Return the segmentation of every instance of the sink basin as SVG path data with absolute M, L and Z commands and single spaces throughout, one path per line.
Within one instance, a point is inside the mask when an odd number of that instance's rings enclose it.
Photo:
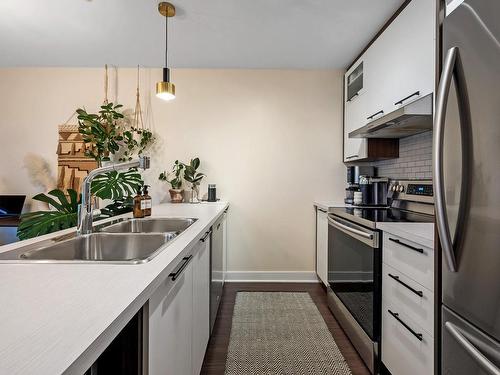
M 198 219 L 192 218 L 148 218 L 144 219 L 129 219 L 102 227 L 96 227 L 99 231 L 86 235 L 71 237 L 60 237 L 25 246 L 11 251 L 0 253 L 0 261 L 17 262 L 52 263 L 101 263 L 134 264 L 147 262 L 159 253 L 162 246 L 176 237 Z
M 123 234 L 101 233 L 92 233 L 92 234 L 75 237 L 60 242 L 56 242 L 50 245 L 33 247 L 19 254 L 19 251 L 3 253 L 0 259 L 9 260 L 20 260 L 51 263 L 52 262 L 68 262 L 99 263 L 103 262 L 108 263 L 121 263 L 134 264 L 147 262 L 155 256 L 163 245 L 176 237 L 176 234 L 171 233 L 161 234 Z
M 185 230 L 194 223 L 198 219 L 190 218 L 147 218 L 143 219 L 128 219 L 105 227 L 99 230 L 102 232 L 109 233 L 174 233 L 179 234 Z

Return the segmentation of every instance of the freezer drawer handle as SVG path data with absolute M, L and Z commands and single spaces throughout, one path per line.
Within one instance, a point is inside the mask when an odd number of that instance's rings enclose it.
M 356 154 L 357 155 L 352 155 L 345 158 L 346 160 L 350 159 L 357 158 L 360 156 Z
M 400 280 L 399 276 L 393 275 L 390 273 L 388 273 L 389 278 L 390 277 L 400 284 L 420 297 L 423 297 L 423 292 L 415 289 L 410 286 L 404 282 Z
M 399 239 L 390 238 L 389 236 L 389 240 L 398 244 L 402 246 L 406 247 L 415 251 L 423 254 L 424 252 L 425 251 L 421 248 L 418 248 L 400 241 Z
M 388 309 L 387 311 L 400 323 L 413 335 L 419 340 L 422 341 L 423 339 L 423 335 L 420 333 L 415 332 L 413 329 L 402 320 L 399 318 L 399 314 L 391 311 L 391 310 Z
M 384 114 L 384 112 L 385 111 L 381 110 L 372 115 L 368 117 L 367 116 L 367 120 L 370 120 L 377 116 L 381 114 Z
M 435 134 L 433 148 L 433 164 L 436 222 L 444 258 L 450 272 L 457 272 L 456 248 L 461 242 L 465 231 L 463 229 L 467 218 L 470 201 L 471 178 L 470 173 L 473 169 L 472 147 L 471 143 L 472 137 L 471 116 L 464 70 L 458 47 L 454 47 L 448 50 L 443 66 L 442 76 L 438 87 L 436 99 L 435 124 L 434 123 Z M 444 141 L 447 103 L 452 80 L 454 80 L 457 94 L 457 100 L 459 112 L 460 135 L 462 147 L 461 164 L 462 175 L 457 220 L 452 240 L 446 207 L 444 173 L 444 149 Z
M 417 91 L 413 93 L 402 99 L 395 103 L 396 106 L 400 104 L 402 104 L 407 100 L 413 97 L 414 96 L 418 96 L 420 95 L 420 91 Z
M 179 277 L 188 264 L 192 257 L 192 255 L 190 255 L 188 256 L 183 258 L 178 267 L 177 270 L 169 274 L 169 277 L 174 281 Z
M 474 360 L 476 360 L 487 373 L 493 375 L 500 375 L 500 369 L 497 367 L 482 354 L 465 336 L 461 333 L 459 328 L 450 322 L 446 322 L 445 325 L 446 328 L 452 336 L 467 352 Z
M 206 232 L 204 236 L 204 238 L 203 236 L 200 240 L 201 242 L 205 242 L 209 236 L 212 232 L 212 230 L 210 230 Z

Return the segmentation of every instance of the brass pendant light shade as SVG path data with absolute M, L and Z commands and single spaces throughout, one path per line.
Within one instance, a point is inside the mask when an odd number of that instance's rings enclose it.
M 161 15 L 165 17 L 165 66 L 163 69 L 163 80 L 156 83 L 156 96 L 161 99 L 167 101 L 175 99 L 175 85 L 170 82 L 170 70 L 168 67 L 168 18 L 175 16 L 175 7 L 170 3 L 166 2 L 162 2 L 158 4 L 158 10 Z
M 175 99 L 175 86 L 174 84 L 170 82 L 169 72 L 169 68 L 163 68 L 163 81 L 159 82 L 156 83 L 156 96 L 161 99 L 167 101 Z

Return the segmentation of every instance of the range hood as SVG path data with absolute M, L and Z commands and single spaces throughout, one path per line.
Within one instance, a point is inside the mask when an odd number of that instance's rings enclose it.
M 402 138 L 424 132 L 432 130 L 433 126 L 433 95 L 429 94 L 408 104 L 394 111 L 375 120 L 360 128 L 349 133 L 349 138 Z

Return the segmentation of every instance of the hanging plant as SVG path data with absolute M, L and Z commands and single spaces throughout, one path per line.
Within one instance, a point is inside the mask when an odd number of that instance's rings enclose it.
M 132 127 L 130 130 L 125 130 L 122 135 L 123 139 L 123 144 L 125 148 L 123 155 L 119 160 L 122 161 L 128 161 L 132 160 L 133 156 L 138 155 L 138 156 L 145 152 L 154 142 L 155 138 L 153 134 L 150 130 Z
M 142 109 L 140 99 L 140 67 L 137 65 L 137 76 L 136 99 L 136 103 L 134 111 L 134 117 L 130 129 L 125 129 L 123 133 L 123 143 L 125 147 L 125 151 L 123 152 L 123 156 L 118 160 L 125 161 L 131 160 L 134 155 L 140 155 L 150 147 L 155 142 L 155 138 L 151 130 L 145 127 L 142 114 Z

